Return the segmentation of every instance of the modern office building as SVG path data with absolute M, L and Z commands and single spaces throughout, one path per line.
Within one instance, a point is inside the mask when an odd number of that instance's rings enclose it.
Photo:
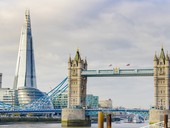
M 53 105 L 55 109 L 63 108 L 67 108 L 68 102 L 68 92 L 67 91 L 63 93 L 56 97 L 54 95 L 54 98 L 52 100 Z
M 53 97 L 52 101 L 55 109 L 62 108 L 66 108 L 68 104 L 68 91 L 65 92 L 56 97 L 54 95 L 54 99 Z M 88 94 L 86 97 L 86 108 L 93 109 L 98 108 L 99 101 L 99 97 L 97 96 L 91 95 L 93 94 Z
M 16 90 L 20 87 L 28 87 L 37 88 L 36 83 L 35 65 L 34 58 L 33 44 L 32 39 L 31 26 L 30 15 L 29 10 L 26 10 L 25 13 L 25 23 L 23 27 L 21 32 L 20 43 L 19 47 L 17 63 L 16 67 L 16 71 L 14 81 L 13 89 Z
M 9 88 L 0 88 L 0 101 L 6 103 L 4 104 L 15 105 L 16 104 L 15 101 L 16 96 L 15 95 L 15 90 L 13 90 Z
M 101 108 L 105 108 L 112 109 L 112 100 L 110 99 L 106 100 L 100 100 L 99 103 L 99 107 Z
M 94 96 L 91 94 L 87 94 L 86 97 L 86 108 L 93 109 L 99 108 L 98 107 L 99 101 L 99 97 L 98 96 Z
M 4 109 L 2 108 L 1 107 L 3 107 L 2 103 L 3 104 L 5 104 L 6 108 L 9 104 L 9 106 L 13 106 L 18 105 L 17 99 L 16 101 L 15 98 L 16 100 L 15 90 L 8 88 L 2 88 L 2 73 L 0 73 L 0 98 L 1 106 L 0 104 L 0 109 Z
M 44 93 L 39 90 L 35 88 L 31 88 L 22 87 L 18 88 L 17 92 L 18 96 L 18 103 L 21 105 L 27 104 L 33 101 L 34 100 L 39 99 L 39 98 L 44 96 Z

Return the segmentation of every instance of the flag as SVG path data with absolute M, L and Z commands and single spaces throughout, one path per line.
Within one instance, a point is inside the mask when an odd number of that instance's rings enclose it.
M 130 64 L 125 65 L 128 66 L 130 66 Z

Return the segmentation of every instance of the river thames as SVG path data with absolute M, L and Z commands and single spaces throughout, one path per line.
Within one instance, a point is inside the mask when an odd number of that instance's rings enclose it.
M 0 125 L 0 128 L 62 128 L 60 123 L 29 123 L 25 122 L 24 124 L 24 122 L 22 123 L 8 124 Z M 112 127 L 115 128 L 140 128 L 140 127 L 148 125 L 148 123 L 119 123 L 121 124 L 112 123 Z M 96 124 L 91 124 L 93 125 L 89 128 L 97 128 L 98 125 Z M 105 126 L 106 128 L 106 123 Z

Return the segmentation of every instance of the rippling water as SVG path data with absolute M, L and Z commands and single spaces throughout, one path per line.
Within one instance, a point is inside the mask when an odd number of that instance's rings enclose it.
M 10 124 L 0 125 L 0 128 L 62 128 L 60 123 L 29 123 L 25 122 L 27 123 L 22 122 L 24 123 L 20 123 Z M 121 124 L 112 123 L 112 128 L 140 128 L 141 126 L 145 126 L 148 124 L 146 123 L 141 123 L 137 124 L 133 123 L 119 123 Z M 97 124 L 92 124 L 91 128 L 97 128 Z M 106 128 L 106 123 L 105 126 Z

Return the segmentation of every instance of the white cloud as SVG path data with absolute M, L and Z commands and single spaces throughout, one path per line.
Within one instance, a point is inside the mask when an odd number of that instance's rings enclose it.
M 63 79 L 67 76 L 67 63 L 69 54 L 71 54 L 73 59 L 77 48 L 79 48 L 83 58 L 87 57 L 89 69 L 107 68 L 110 63 L 116 66 L 128 68 L 124 65 L 131 62 L 131 67 L 153 67 L 153 58 L 155 51 L 159 51 L 163 43 L 165 51 L 169 49 L 170 35 L 169 15 L 170 11 L 169 7 L 170 3 L 169 1 L 153 0 L 114 0 L 92 0 L 69 0 L 71 1 L 63 0 L 35 0 L 28 0 L 16 0 L 15 2 L 11 0 L 0 1 L 0 22 L 1 26 L 0 33 L 0 45 L 1 43 L 0 54 L 1 61 L 0 70 L 3 74 L 3 87 L 12 87 L 16 63 L 21 27 L 24 22 L 24 13 L 25 9 L 29 8 L 31 12 L 31 17 L 36 66 L 38 87 L 43 91 L 47 91 L 52 87 L 56 86 Z M 147 95 L 147 100 L 142 102 L 140 106 L 146 108 L 153 103 L 153 78 L 140 78 L 134 84 L 132 79 L 126 79 L 124 83 L 121 78 L 112 80 L 113 78 L 106 79 L 106 78 L 101 79 L 99 83 L 95 78 L 89 78 L 88 91 L 105 98 L 113 98 L 113 105 L 119 105 L 131 107 L 131 103 L 135 108 L 138 103 L 139 99 L 146 99 Z M 106 85 L 108 94 L 103 93 Z M 130 97 L 125 102 L 123 97 Z M 126 90 L 132 86 L 131 90 Z M 116 100 L 119 96 L 120 100 Z M 140 93 L 139 96 L 136 94 Z

